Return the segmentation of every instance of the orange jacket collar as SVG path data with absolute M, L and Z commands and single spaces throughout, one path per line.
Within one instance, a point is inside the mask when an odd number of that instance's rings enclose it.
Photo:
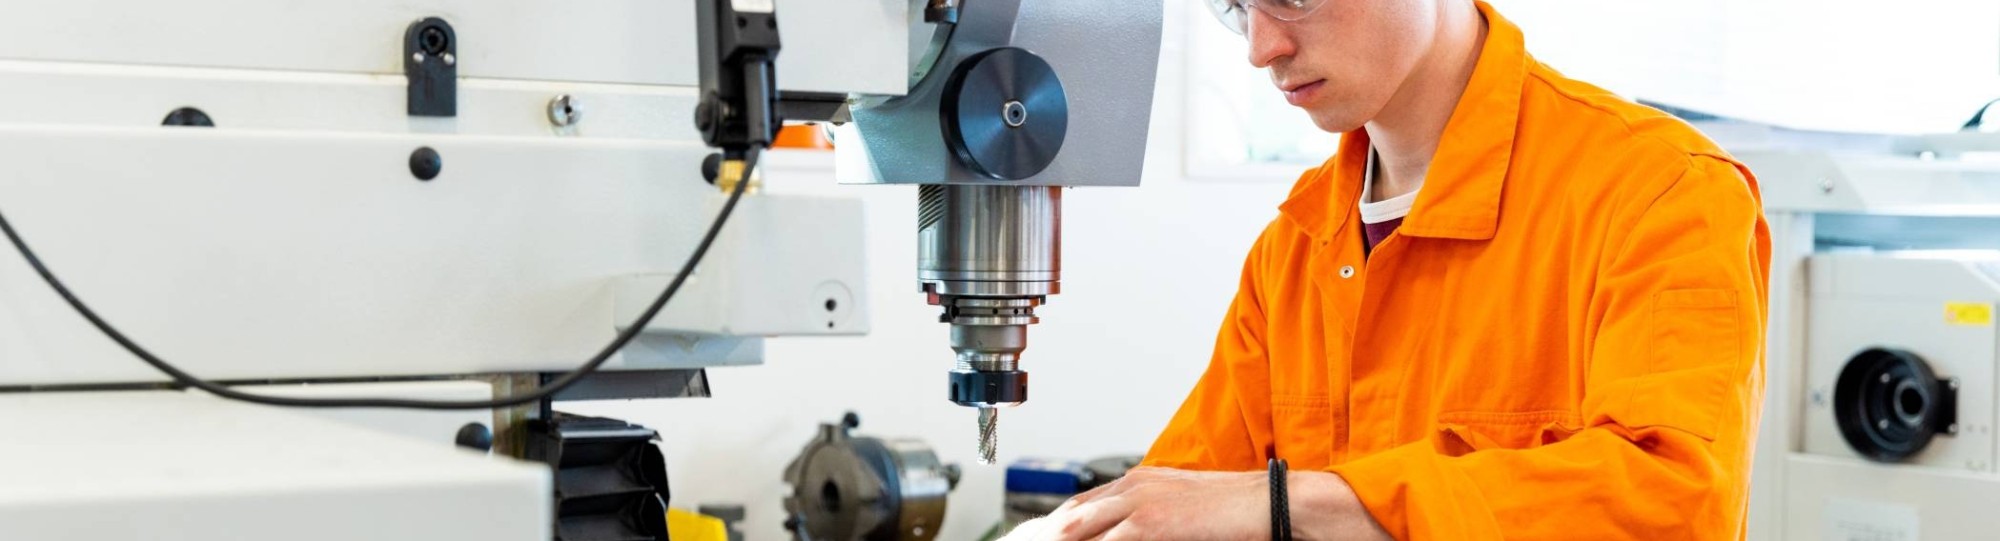
M 1476 3 L 1488 24 L 1488 33 L 1475 69 L 1449 120 L 1414 208 L 1397 230 L 1398 235 L 1475 240 L 1491 239 L 1497 228 L 1502 190 L 1511 154 L 1529 60 L 1519 28 L 1496 13 L 1484 0 Z M 1332 167 L 1322 168 L 1323 173 L 1302 179 L 1279 209 L 1316 240 L 1327 241 L 1350 218 L 1358 201 L 1368 146 L 1366 130 L 1357 130 L 1344 136 Z

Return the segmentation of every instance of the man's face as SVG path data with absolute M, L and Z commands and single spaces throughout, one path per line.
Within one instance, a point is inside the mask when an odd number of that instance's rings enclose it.
M 1326 5 L 1297 21 L 1283 21 L 1256 9 L 1249 9 L 1246 36 L 1250 43 L 1250 63 L 1260 68 L 1268 68 L 1274 83 L 1292 105 L 1306 110 L 1320 129 L 1330 132 L 1352 132 L 1377 116 L 1392 99 L 1428 50 L 1434 35 L 1437 10 L 1436 0 L 1326 0 Z

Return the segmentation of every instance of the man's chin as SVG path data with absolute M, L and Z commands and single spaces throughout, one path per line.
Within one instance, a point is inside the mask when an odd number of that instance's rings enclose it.
M 1365 119 L 1343 112 L 1307 110 L 1309 115 L 1314 123 L 1320 130 L 1332 133 L 1344 133 L 1360 129 L 1365 125 Z

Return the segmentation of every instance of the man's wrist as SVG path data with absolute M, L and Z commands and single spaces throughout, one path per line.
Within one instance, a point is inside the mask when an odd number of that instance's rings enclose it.
M 1330 472 L 1308 471 L 1291 471 L 1288 476 L 1288 492 L 1293 539 L 1304 541 L 1343 539 L 1362 531 L 1378 531 L 1373 525 L 1373 521 L 1349 485 L 1338 475 Z

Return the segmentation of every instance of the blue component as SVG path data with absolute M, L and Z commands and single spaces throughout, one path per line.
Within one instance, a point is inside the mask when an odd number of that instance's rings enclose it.
M 1030 493 L 1039 494 L 1072 495 L 1077 493 L 1085 478 L 1085 464 L 1081 462 L 1038 459 L 1023 459 L 1010 464 L 1006 473 L 1006 492 L 1011 493 Z

